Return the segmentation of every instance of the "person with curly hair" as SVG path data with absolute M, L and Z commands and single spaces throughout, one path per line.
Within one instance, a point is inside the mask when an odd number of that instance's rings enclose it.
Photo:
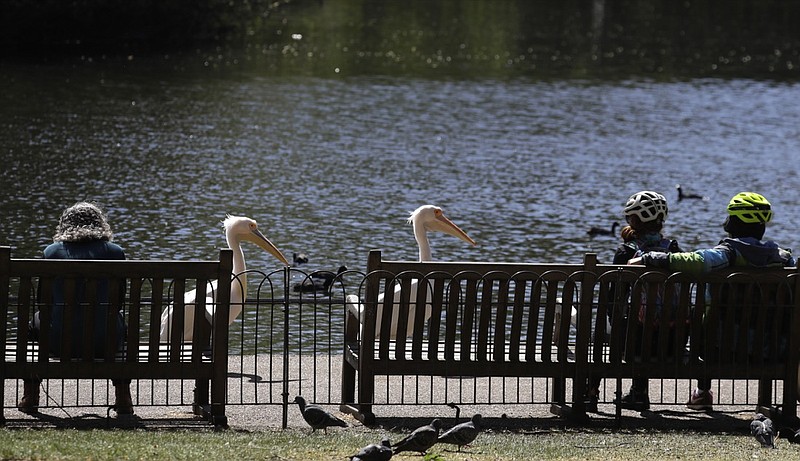
M 44 249 L 44 259 L 121 260 L 126 259 L 124 251 L 120 246 L 112 242 L 113 234 L 105 214 L 99 206 L 86 202 L 79 202 L 64 210 L 59 220 L 52 243 Z M 56 279 L 53 288 L 53 300 L 49 330 L 50 353 L 58 357 L 62 356 L 62 334 L 66 329 L 70 329 L 70 337 L 75 339 L 71 347 L 73 351 L 80 350 L 80 342 L 87 333 L 94 337 L 94 356 L 102 358 L 109 333 L 106 328 L 109 303 L 109 280 L 104 280 L 97 284 L 97 307 L 91 310 L 79 305 L 77 311 L 72 313 L 71 325 L 65 325 L 65 307 L 62 282 Z M 39 379 L 25 379 L 23 396 L 18 405 L 19 410 L 28 413 L 37 412 L 39 404 Z M 115 401 L 114 408 L 118 414 L 133 414 L 132 400 L 128 381 L 114 380 L 115 392 Z M 125 332 L 125 323 L 121 312 L 116 312 L 116 335 L 118 349 L 122 348 Z M 31 336 L 34 340 L 38 339 L 41 327 L 38 311 L 30 325 Z M 83 315 L 94 315 L 94 331 L 89 333 L 83 332 Z M 120 287 L 120 295 L 124 296 L 124 287 Z

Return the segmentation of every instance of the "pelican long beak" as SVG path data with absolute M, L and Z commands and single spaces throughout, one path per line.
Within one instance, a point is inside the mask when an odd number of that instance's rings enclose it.
M 469 243 L 475 247 L 476 242 L 470 237 L 454 223 L 442 213 L 437 215 L 434 221 L 430 222 L 429 226 L 431 230 L 434 230 L 449 234 Z
M 245 234 L 243 238 L 257 245 L 282 262 L 284 265 L 289 266 L 290 264 L 286 258 L 278 248 L 257 229 L 252 229 L 250 234 Z

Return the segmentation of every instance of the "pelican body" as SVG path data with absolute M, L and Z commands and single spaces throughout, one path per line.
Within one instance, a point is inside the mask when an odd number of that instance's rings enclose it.
M 242 311 L 243 305 L 246 299 L 247 288 L 246 265 L 243 251 L 241 245 L 241 241 L 248 241 L 258 246 L 288 266 L 289 262 L 277 247 L 259 231 L 256 221 L 250 218 L 227 215 L 223 223 L 228 247 L 233 250 L 233 262 L 230 304 L 229 324 L 232 324 Z M 197 289 L 188 292 L 184 294 L 185 317 L 182 338 L 184 342 L 191 342 L 193 335 L 193 329 L 195 305 L 197 298 Z M 214 315 L 217 286 L 217 280 L 207 283 L 205 298 L 205 312 L 206 318 L 210 323 Z M 160 339 L 165 342 L 169 340 L 171 335 L 173 306 L 171 305 L 162 313 L 161 320 Z
M 411 212 L 408 222 L 413 226 L 413 232 L 419 248 L 419 261 L 432 261 L 432 253 L 428 235 L 430 231 L 442 232 L 456 237 L 475 246 L 476 242 L 448 218 L 444 214 L 441 208 L 431 205 L 424 205 Z M 364 307 L 356 295 L 348 295 L 345 300 L 349 308 L 356 309 L 360 319 L 364 316 Z M 411 336 L 417 310 L 415 303 L 411 302 L 409 306 L 407 329 L 403 336 Z M 390 338 L 395 340 L 398 335 L 398 322 L 399 312 L 395 308 L 392 313 L 392 318 L 390 332 Z M 414 279 L 411 284 L 409 299 L 413 300 L 417 299 L 418 280 Z M 394 286 L 393 298 L 394 305 L 399 305 L 401 288 L 399 284 Z M 425 304 L 425 320 L 430 319 L 432 308 L 430 303 Z M 376 325 L 380 325 L 382 320 L 382 308 L 379 308 L 376 315 Z M 383 307 L 383 301 L 386 294 L 382 293 L 378 298 L 378 305 Z M 432 296 L 431 288 L 428 284 L 426 300 L 430 300 Z M 380 338 L 380 331 L 376 330 L 376 338 Z

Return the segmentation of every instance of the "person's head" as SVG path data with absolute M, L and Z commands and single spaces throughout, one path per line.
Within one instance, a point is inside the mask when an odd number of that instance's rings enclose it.
M 653 191 L 642 191 L 634 194 L 629 198 L 625 205 L 623 210 L 626 221 L 636 233 L 660 232 L 668 215 L 668 208 L 666 199 L 663 195 Z
M 771 220 L 773 215 L 769 201 L 763 196 L 757 193 L 749 192 L 741 192 L 732 197 L 727 206 L 727 211 L 728 215 L 723 225 L 724 230 L 732 237 L 736 238 L 743 237 L 752 237 L 761 240 L 765 232 L 767 222 Z
M 97 205 L 86 202 L 80 202 L 71 206 L 64 210 L 57 225 L 55 234 L 53 238 L 54 242 L 81 242 L 99 240 L 103 240 L 108 241 L 112 240 L 112 233 L 111 228 L 103 212 Z

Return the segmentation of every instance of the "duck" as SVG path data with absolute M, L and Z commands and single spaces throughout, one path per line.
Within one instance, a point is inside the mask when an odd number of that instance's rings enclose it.
M 293 285 L 293 292 L 322 292 L 330 295 L 330 293 L 334 280 L 338 279 L 341 280 L 341 274 L 347 271 L 347 266 L 341 265 L 335 274 L 330 271 L 316 271 L 307 276 L 300 282 Z
M 700 199 L 702 200 L 706 198 L 702 196 L 701 195 L 689 193 L 689 194 L 683 192 L 682 186 L 680 184 L 676 184 L 676 188 L 678 192 L 678 199 L 679 201 L 685 199 Z
M 610 229 L 606 229 L 595 227 L 590 228 L 587 232 L 590 235 L 615 235 L 616 229 L 619 225 L 619 222 L 613 222 Z
M 295 266 L 298 266 L 303 264 L 308 263 L 309 260 L 307 255 L 304 253 L 295 253 L 297 252 L 293 253 L 293 262 Z

